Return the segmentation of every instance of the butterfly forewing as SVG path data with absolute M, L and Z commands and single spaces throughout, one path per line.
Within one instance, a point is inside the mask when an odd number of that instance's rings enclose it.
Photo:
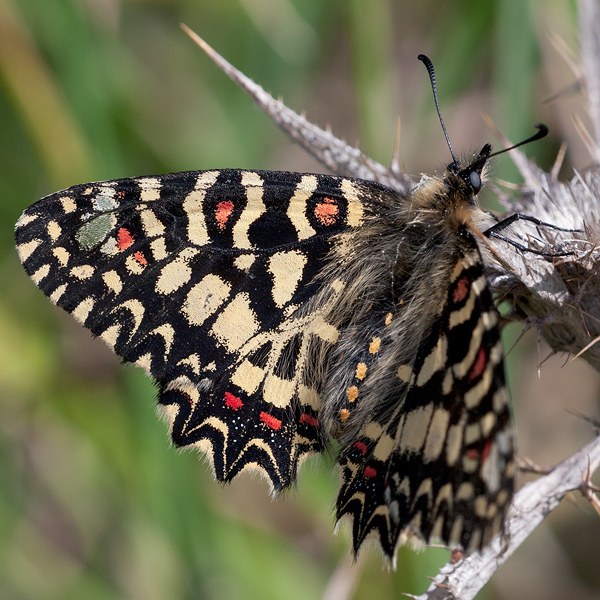
M 184 173 L 82 185 L 46 197 L 26 211 L 17 225 L 18 251 L 28 273 L 45 294 L 108 344 L 118 355 L 145 368 L 160 383 L 159 401 L 170 419 L 172 439 L 180 446 L 195 445 L 210 456 L 217 478 L 227 480 L 248 466 L 265 471 L 276 489 L 290 484 L 302 455 L 321 449 L 322 436 L 319 430 L 319 381 L 304 374 L 304 362 L 311 337 L 332 338 L 336 333 L 319 326 L 319 316 L 302 310 L 315 291 L 314 278 L 324 264 L 333 235 L 361 223 L 363 207 L 351 182 L 333 177 L 287 173 L 226 170 Z

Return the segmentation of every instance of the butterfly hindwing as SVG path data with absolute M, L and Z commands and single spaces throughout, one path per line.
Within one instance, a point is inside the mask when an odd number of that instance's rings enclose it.
M 363 210 L 359 189 L 349 179 L 292 173 L 228 170 L 182 173 L 75 186 L 42 199 L 24 212 L 17 226 L 17 248 L 27 272 L 44 293 L 102 339 L 120 356 L 141 366 L 159 382 L 159 401 L 170 421 L 172 438 L 177 445 L 198 447 L 210 456 L 218 479 L 228 480 L 244 468 L 255 467 L 266 473 L 276 489 L 291 483 L 302 456 L 320 449 L 318 381 L 307 381 L 303 374 L 308 344 L 318 333 L 318 316 L 299 311 L 315 293 L 314 277 L 322 267 L 335 234 L 361 224 Z
M 353 541 L 356 552 L 367 535 L 378 537 L 385 553 L 392 557 L 398 542 L 414 536 L 422 540 L 439 539 L 451 544 L 461 544 L 466 549 L 480 549 L 500 530 L 510 502 L 515 466 L 513 460 L 513 434 L 503 370 L 503 355 L 496 311 L 475 242 L 468 232 L 463 232 L 460 241 L 461 250 L 447 271 L 443 303 L 437 317 L 423 337 L 415 356 L 406 364 L 389 363 L 386 380 L 396 396 L 395 406 L 384 405 L 372 412 L 357 436 L 341 452 L 342 486 L 337 503 L 337 517 L 350 514 L 353 520 Z M 374 322 L 371 340 L 377 339 L 378 353 L 372 354 L 372 361 L 386 361 L 386 325 L 392 322 L 392 314 L 381 312 Z M 404 319 L 401 305 L 393 319 Z M 356 396 L 359 404 L 361 382 L 357 381 Z M 366 381 L 372 366 L 365 363 Z

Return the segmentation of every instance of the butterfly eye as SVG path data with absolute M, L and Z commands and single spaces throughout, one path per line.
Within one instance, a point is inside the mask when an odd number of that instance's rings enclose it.
M 469 174 L 469 182 L 473 190 L 474 194 L 478 194 L 481 189 L 481 179 L 478 173 L 472 170 Z

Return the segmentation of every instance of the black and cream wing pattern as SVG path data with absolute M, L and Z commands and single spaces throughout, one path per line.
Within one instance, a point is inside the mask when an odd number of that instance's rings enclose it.
M 347 201 L 337 179 L 245 171 L 207 171 L 83 185 L 46 197 L 23 215 L 17 229 L 18 250 L 29 274 L 46 295 L 107 343 L 119 356 L 144 368 L 160 385 L 159 402 L 171 422 L 171 435 L 176 446 L 196 446 L 208 454 L 219 479 L 227 481 L 248 466 L 265 472 L 276 489 L 289 485 L 304 454 L 321 449 L 318 421 L 319 397 L 315 382 L 303 372 L 310 338 L 333 339 L 335 332 L 315 314 L 302 314 L 302 308 L 314 293 L 314 281 L 330 248 L 332 236 L 361 219 L 362 205 L 356 196 Z
M 79 185 L 47 196 L 26 210 L 16 226 L 17 249 L 26 271 L 39 288 L 126 361 L 140 365 L 159 384 L 158 404 L 169 421 L 172 440 L 179 447 L 195 447 L 207 456 L 218 480 L 228 481 L 246 469 L 260 471 L 278 491 L 292 484 L 302 459 L 333 444 L 338 448 L 341 483 L 336 516 L 351 515 L 355 552 L 369 536 L 378 539 L 385 553 L 392 558 L 399 543 L 412 536 L 480 549 L 501 528 L 513 490 L 513 434 L 505 385 L 498 319 L 467 213 L 444 207 L 458 200 L 470 205 L 472 194 L 455 181 L 456 168 L 445 179 L 433 177 L 410 194 L 402 194 L 375 183 L 335 176 L 265 171 L 223 170 L 190 172 Z

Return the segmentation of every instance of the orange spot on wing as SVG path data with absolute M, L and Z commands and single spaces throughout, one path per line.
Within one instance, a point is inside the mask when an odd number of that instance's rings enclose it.
M 124 251 L 132 245 L 133 245 L 134 241 L 132 234 L 128 230 L 124 228 L 120 228 L 118 232 L 117 239 L 117 245 L 120 251 Z
M 359 389 L 355 386 L 350 386 L 347 390 L 347 395 L 349 402 L 355 402 L 359 394 Z
M 330 198 L 326 198 L 315 206 L 314 213 L 320 223 L 325 226 L 331 226 L 337 221 L 339 214 L 339 209 L 335 200 Z
M 236 410 L 244 405 L 240 398 L 235 396 L 229 392 L 225 392 L 224 397 L 225 397 L 225 401 L 227 405 L 228 406 L 234 410 Z
M 378 337 L 373 337 L 371 342 L 369 346 L 369 353 L 374 354 L 375 354 L 379 351 L 381 343 L 381 339 Z
M 233 211 L 234 207 L 233 202 L 229 201 L 223 201 L 218 203 L 215 209 L 215 218 L 221 231 L 225 229 L 226 224 Z
M 261 411 L 260 417 L 263 422 L 271 428 L 275 430 L 279 430 L 282 424 L 280 420 L 267 413 Z
M 485 444 L 481 453 L 478 449 L 472 448 L 474 449 L 468 450 L 465 454 L 465 456 L 470 459 L 477 459 L 479 458 L 482 464 L 486 461 L 490 453 L 493 441 L 492 439 L 488 439 Z
M 459 279 L 457 283 L 455 288 L 452 293 L 452 299 L 453 303 L 457 304 L 464 300 L 467 295 L 469 291 L 469 278 L 465 275 Z
M 138 251 L 133 254 L 134 258 L 140 265 L 144 266 L 148 264 L 147 261 L 142 252 Z
M 358 363 L 356 370 L 356 378 L 360 380 L 363 380 L 366 374 L 367 370 L 367 366 L 366 364 L 361 362 L 362 363 Z

